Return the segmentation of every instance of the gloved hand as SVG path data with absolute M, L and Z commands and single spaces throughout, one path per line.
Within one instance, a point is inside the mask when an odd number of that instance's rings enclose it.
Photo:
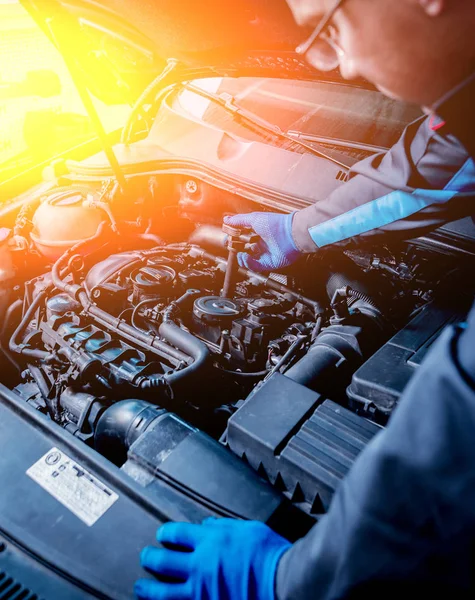
M 290 543 L 262 523 L 253 521 L 241 521 L 230 519 L 207 519 L 200 525 L 184 523 L 167 523 L 157 531 L 157 541 L 175 549 L 145 547 L 141 554 L 141 565 L 159 577 L 166 578 L 168 582 L 143 579 L 136 582 L 135 593 L 140 600 L 275 600 L 274 585 L 277 566 L 283 553 L 290 547 Z M 175 582 L 169 583 L 171 577 Z
M 230 226 L 250 228 L 261 237 L 260 241 L 254 245 L 250 253 L 238 253 L 238 264 L 255 272 L 267 272 L 279 270 L 290 265 L 298 259 L 301 254 L 295 244 L 292 234 L 292 224 L 293 214 L 284 214 L 260 212 L 237 215 L 230 217 L 225 217 L 224 222 Z

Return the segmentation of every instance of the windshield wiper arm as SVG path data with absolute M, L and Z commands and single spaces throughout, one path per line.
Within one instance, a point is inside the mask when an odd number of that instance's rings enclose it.
M 325 153 L 283 131 L 277 126 L 269 122 L 250 111 L 236 104 L 234 97 L 229 94 L 224 92 L 220 94 L 204 90 L 190 83 L 183 83 L 182 87 L 220 106 L 225 110 L 258 127 L 267 133 L 277 136 L 285 140 L 306 150 L 313 155 L 326 159 L 345 171 L 349 171 L 350 167 Z

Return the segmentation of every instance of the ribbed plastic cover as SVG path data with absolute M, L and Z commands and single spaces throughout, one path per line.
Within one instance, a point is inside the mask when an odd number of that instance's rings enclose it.
M 281 470 L 290 489 L 300 487 L 306 501 L 311 503 L 315 511 L 319 509 L 319 499 L 326 510 L 338 485 L 350 468 L 360 452 L 380 429 L 374 424 L 331 401 L 326 400 L 291 439 L 280 455 Z
M 44 600 L 36 594 L 3 570 L 0 570 L 0 600 Z
M 381 428 L 376 425 L 331 401 L 322 399 L 318 394 L 280 374 L 276 374 L 265 383 L 235 414 L 229 421 L 227 441 L 231 449 L 267 478 L 296 502 L 306 504 L 309 512 L 316 513 L 326 510 L 337 487 L 352 465 L 359 453 Z

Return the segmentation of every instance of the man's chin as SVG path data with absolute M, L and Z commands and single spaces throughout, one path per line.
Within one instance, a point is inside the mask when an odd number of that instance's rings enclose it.
M 377 89 L 383 94 L 387 97 L 395 101 L 398 101 L 413 105 L 415 106 L 424 107 L 424 103 L 422 98 L 413 97 L 409 97 L 409 95 L 399 94 L 380 85 L 374 84 Z M 432 113 L 430 109 L 427 109 L 428 113 Z
M 379 91 L 386 96 L 394 100 L 402 100 L 402 97 L 394 92 L 384 87 L 377 84 L 375 84 L 375 86 L 378 90 Z

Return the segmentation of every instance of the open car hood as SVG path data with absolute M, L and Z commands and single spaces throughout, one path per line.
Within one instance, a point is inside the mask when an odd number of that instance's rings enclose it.
M 117 0 L 21 0 L 22 4 L 63 53 L 67 51 L 78 64 L 90 90 L 108 104 L 133 102 L 153 78 L 162 71 L 169 59 L 176 59 L 183 64 L 182 77 L 186 78 L 190 68 L 195 76 L 224 75 L 238 76 L 243 75 L 286 77 L 309 79 L 319 78 L 319 74 L 302 62 L 293 50 L 305 33 L 294 25 L 284 0 L 242 0 L 232 3 L 215 0 Z M 329 77 L 339 79 L 336 73 Z

